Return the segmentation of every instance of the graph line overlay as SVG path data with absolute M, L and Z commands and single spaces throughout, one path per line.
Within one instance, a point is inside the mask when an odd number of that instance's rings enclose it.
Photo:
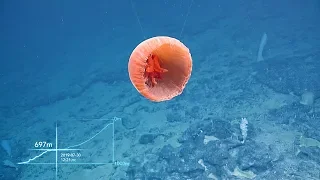
M 122 119 L 121 118 L 115 117 L 114 117 L 110 119 L 94 119 L 97 120 L 106 120 L 110 121 L 111 120 L 112 122 L 106 125 L 98 132 L 94 135 L 88 139 L 78 144 L 72 145 L 68 147 L 64 148 L 58 148 L 58 126 L 56 121 L 55 130 L 55 148 L 50 149 L 50 148 L 29 149 L 29 150 L 34 151 L 43 151 L 38 155 L 34 156 L 34 157 L 22 162 L 16 163 L 19 165 L 35 164 L 38 165 L 55 165 L 55 176 L 56 180 L 58 179 L 58 165 L 62 164 L 83 165 L 97 165 L 114 164 L 115 162 L 115 122 Z M 80 151 L 85 149 L 83 149 L 77 148 L 89 142 L 104 131 L 111 126 L 112 128 L 112 163 L 62 163 L 58 163 L 58 152 L 69 151 Z M 35 163 L 32 161 L 34 161 L 39 158 L 48 153 L 49 152 L 55 152 L 55 163 Z

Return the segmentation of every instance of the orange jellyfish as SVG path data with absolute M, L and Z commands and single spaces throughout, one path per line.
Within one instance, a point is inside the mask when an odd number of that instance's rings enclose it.
M 192 69 L 192 58 L 188 48 L 178 40 L 174 38 L 163 36 L 158 36 L 146 40 L 140 43 L 133 51 L 129 59 L 128 68 L 129 76 L 132 83 L 139 93 L 151 101 L 159 102 L 169 100 L 181 94 L 187 83 L 191 75 Z

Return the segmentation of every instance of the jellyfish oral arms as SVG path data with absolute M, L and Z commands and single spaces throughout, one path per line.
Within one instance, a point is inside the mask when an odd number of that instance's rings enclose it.
M 145 78 L 147 78 L 146 84 L 151 87 L 153 87 L 157 84 L 157 80 L 161 80 L 162 78 L 162 74 L 166 72 L 168 72 L 168 70 L 161 67 L 159 62 L 159 58 L 155 55 L 154 54 L 150 54 L 146 62 L 147 62 L 145 73 Z
M 174 38 L 163 36 L 158 36 L 146 40 L 140 43 L 133 51 L 129 59 L 128 67 L 129 77 L 133 85 L 140 94 L 152 101 L 159 102 L 169 100 L 181 94 L 187 83 L 191 75 L 192 69 L 192 59 L 188 48 L 178 40 Z

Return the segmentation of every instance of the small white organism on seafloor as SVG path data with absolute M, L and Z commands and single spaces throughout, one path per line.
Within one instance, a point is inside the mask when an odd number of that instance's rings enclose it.
M 241 132 L 243 139 L 241 142 L 242 143 L 244 143 L 247 137 L 247 133 L 248 129 L 247 128 L 248 122 L 246 118 L 242 118 L 241 121 L 240 126 Z

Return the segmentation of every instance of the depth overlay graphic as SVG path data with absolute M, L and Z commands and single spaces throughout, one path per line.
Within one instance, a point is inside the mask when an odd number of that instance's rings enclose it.
M 116 117 L 109 119 L 94 119 L 99 120 L 111 121 L 111 123 L 106 124 L 101 130 L 94 135 L 88 139 L 80 143 L 66 147 L 61 147 L 63 148 L 58 147 L 58 143 L 59 139 L 58 134 L 58 126 L 56 121 L 55 134 L 55 143 L 49 143 L 44 141 L 40 141 L 35 143 L 35 148 L 28 150 L 35 151 L 40 151 L 41 153 L 25 161 L 17 163 L 17 164 L 21 165 L 36 164 L 40 165 L 49 164 L 55 165 L 55 179 L 58 180 L 58 166 L 63 164 L 84 165 L 103 165 L 107 164 L 122 165 L 128 165 L 128 163 L 123 162 L 119 162 L 115 160 L 115 122 L 121 120 L 121 118 Z M 112 129 L 112 162 L 77 162 L 77 159 L 81 157 L 82 155 L 81 151 L 86 150 L 79 147 L 91 141 L 100 134 L 107 129 Z M 41 157 L 48 153 L 55 153 L 55 162 L 33 162 Z

